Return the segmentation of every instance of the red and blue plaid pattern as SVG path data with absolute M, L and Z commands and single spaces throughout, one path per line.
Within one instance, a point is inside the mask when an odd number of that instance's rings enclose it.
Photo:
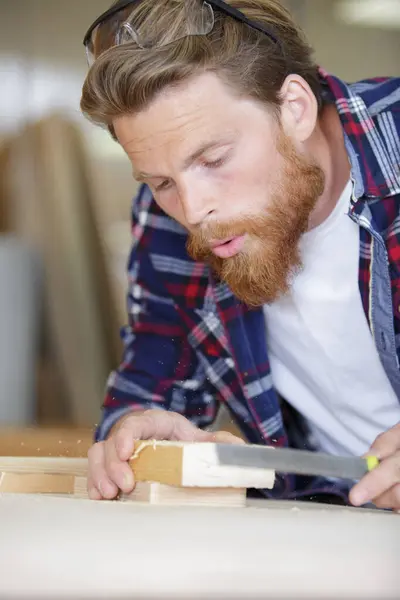
M 283 446 L 311 447 L 304 422 L 274 391 L 269 362 L 263 311 L 247 308 L 236 299 L 225 284 L 214 281 L 207 265 L 194 262 L 186 255 L 186 231 L 160 210 L 146 186 L 142 186 L 133 203 L 132 222 L 133 243 L 128 265 L 129 281 L 128 306 L 129 323 L 121 332 L 125 347 L 123 362 L 110 376 L 101 420 L 96 433 L 96 440 L 104 439 L 112 426 L 121 416 L 134 409 L 157 408 L 179 412 L 201 427 L 209 426 L 215 418 L 220 403 L 224 403 L 248 440 L 253 443 Z M 336 105 L 342 124 L 352 169 L 354 188 L 348 215 L 360 225 L 360 258 L 359 281 L 362 304 L 387 372 L 397 386 L 399 376 L 400 334 L 400 79 L 382 78 L 362 81 L 349 85 L 320 69 L 320 74 L 326 94 Z M 280 476 L 273 491 L 264 494 L 280 498 L 307 497 L 324 493 L 334 493 L 347 502 L 346 486 L 316 478 Z

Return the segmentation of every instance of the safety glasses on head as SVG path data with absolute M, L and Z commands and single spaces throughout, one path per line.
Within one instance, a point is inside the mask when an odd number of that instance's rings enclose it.
M 214 10 L 220 11 L 227 15 L 268 36 L 273 42 L 278 43 L 276 36 L 267 28 L 250 20 L 239 10 L 221 0 L 182 0 L 182 4 L 176 4 L 179 11 L 184 11 L 185 18 L 177 20 L 175 28 L 154 27 L 154 18 L 151 22 L 144 10 L 140 10 L 141 0 L 119 0 L 95 20 L 85 35 L 84 40 L 89 66 L 94 62 L 95 58 L 105 50 L 113 46 L 134 42 L 141 48 L 157 48 L 191 35 L 206 35 L 211 32 L 214 26 Z M 159 18 L 162 19 L 162 12 L 160 12 Z M 160 1 L 160 10 L 163 5 Z

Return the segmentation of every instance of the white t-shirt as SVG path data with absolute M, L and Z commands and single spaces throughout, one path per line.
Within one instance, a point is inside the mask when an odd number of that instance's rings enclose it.
M 300 245 L 304 269 L 295 277 L 290 294 L 265 308 L 267 338 L 273 383 L 278 392 L 304 416 L 309 423 L 315 441 L 320 450 L 337 455 L 360 455 L 366 452 L 379 433 L 393 427 L 400 419 L 400 403 L 382 367 L 362 306 L 358 281 L 359 259 L 359 226 L 351 220 L 347 214 L 351 192 L 351 181 L 346 186 L 334 210 L 321 225 L 305 234 Z

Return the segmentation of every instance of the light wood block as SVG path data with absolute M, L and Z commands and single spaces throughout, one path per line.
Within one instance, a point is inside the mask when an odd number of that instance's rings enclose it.
M 8 472 L 0 474 L 0 493 L 37 494 L 69 494 L 74 493 L 74 476 L 68 475 L 57 475 L 34 473 L 15 473 Z
M 79 498 L 88 498 L 87 485 L 87 478 L 82 476 L 83 477 L 75 477 L 74 479 L 73 492 L 74 497 Z
M 86 476 L 88 466 L 88 462 L 86 458 L 47 457 L 18 457 L 6 456 L 0 458 L 0 472 L 7 473 L 30 473 L 56 475 Z
M 20 473 L 4 472 L 0 474 L 0 494 L 8 493 L 9 494 L 36 494 L 69 495 L 77 498 L 88 498 L 87 487 L 87 477 L 76 477 L 72 475 L 61 475 L 44 473 Z
M 118 500 L 126 502 L 142 502 L 155 505 L 188 505 L 234 507 L 244 507 L 246 504 L 246 488 L 201 488 L 195 487 L 187 488 L 156 483 L 146 482 L 138 482 L 135 487 L 134 491 L 129 494 L 121 494 Z
M 216 443 L 197 443 L 147 440 L 149 441 L 137 441 L 133 455 L 129 462 L 134 473 L 136 481 L 145 481 L 156 482 L 172 486 L 214 488 L 272 488 L 275 481 L 275 474 L 274 470 L 240 467 L 219 464 L 216 449 Z

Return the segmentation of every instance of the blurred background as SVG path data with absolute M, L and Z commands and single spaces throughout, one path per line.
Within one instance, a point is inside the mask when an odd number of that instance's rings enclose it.
M 99 416 L 108 373 L 119 363 L 121 355 L 119 328 L 125 323 L 126 263 L 130 245 L 130 204 L 136 188 L 129 163 L 118 146 L 105 131 L 96 128 L 84 120 L 79 110 L 81 89 L 87 68 L 82 40 L 87 27 L 110 4 L 111 0 L 0 0 L 0 429 L 35 427 L 69 428 L 86 432 L 88 441 Z M 318 62 L 329 71 L 349 81 L 372 76 L 400 76 L 400 0 L 288 0 L 284 3 L 291 9 L 313 44 Z

